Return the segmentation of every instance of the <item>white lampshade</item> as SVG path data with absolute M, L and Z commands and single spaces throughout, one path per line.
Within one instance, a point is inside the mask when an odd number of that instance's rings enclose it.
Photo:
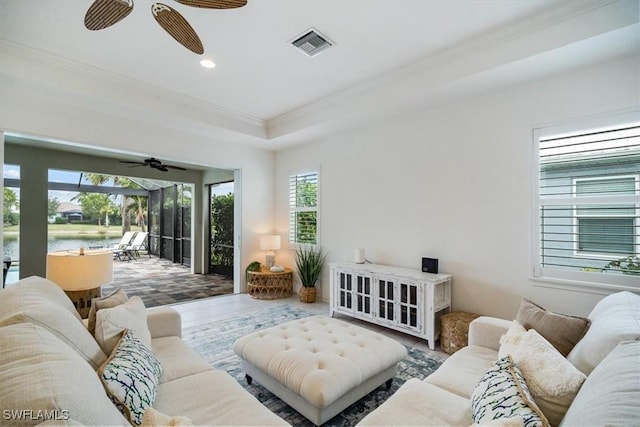
M 281 247 L 281 239 L 279 235 L 262 235 L 260 241 L 260 248 L 264 250 L 279 250 Z
M 57 284 L 63 289 L 67 291 L 78 291 L 96 288 L 109 283 L 113 280 L 113 255 L 111 251 L 99 250 L 82 250 L 78 251 L 59 251 L 47 253 L 46 277 Z

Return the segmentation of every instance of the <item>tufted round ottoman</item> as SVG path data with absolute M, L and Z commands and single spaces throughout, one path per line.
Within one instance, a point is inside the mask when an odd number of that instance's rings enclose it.
M 237 340 L 232 348 L 241 358 L 248 381 L 256 380 L 316 425 L 324 423 L 385 382 L 389 388 L 396 371 L 396 364 L 407 356 L 406 348 L 397 342 L 380 334 L 343 321 L 324 316 L 314 316 L 293 321 L 252 333 Z
M 468 336 L 469 324 L 480 315 L 464 312 L 451 312 L 441 316 L 441 324 L 440 343 L 442 351 L 452 354 L 464 347 L 468 346 Z

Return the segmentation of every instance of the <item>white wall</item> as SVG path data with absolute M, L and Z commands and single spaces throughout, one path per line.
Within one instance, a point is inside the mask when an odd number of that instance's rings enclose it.
M 386 121 L 370 127 L 278 152 L 276 156 L 276 230 L 285 237 L 288 223 L 287 177 L 290 171 L 321 164 L 321 244 L 329 253 L 329 261 L 352 260 L 355 247 L 364 247 L 370 260 L 378 263 L 418 268 L 423 256 L 440 258 L 440 271 L 454 274 L 453 307 L 457 309 L 513 319 L 522 296 L 526 296 L 551 310 L 585 316 L 602 295 L 536 286 L 529 280 L 530 260 L 531 169 L 534 162 L 532 148 L 532 129 L 537 126 L 639 106 L 640 61 L 635 57 L 571 72 L 484 96 Z M 329 300 L 328 268 L 323 277 L 322 299 Z M 293 264 L 290 254 L 283 250 L 279 255 L 279 263 Z

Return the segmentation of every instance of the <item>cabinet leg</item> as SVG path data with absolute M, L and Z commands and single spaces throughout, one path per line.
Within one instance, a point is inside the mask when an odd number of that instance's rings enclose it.
M 390 389 L 392 385 L 393 379 L 388 379 L 390 380 L 387 380 L 385 384 L 387 392 L 389 389 L 390 391 Z
M 250 375 L 246 374 L 245 373 L 245 377 L 248 385 L 252 385 L 252 381 L 253 379 Z

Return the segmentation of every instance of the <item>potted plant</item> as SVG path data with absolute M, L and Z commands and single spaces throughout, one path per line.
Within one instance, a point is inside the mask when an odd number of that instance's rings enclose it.
M 302 287 L 299 294 L 301 302 L 307 303 L 311 303 L 315 301 L 317 292 L 315 286 L 321 275 L 326 260 L 326 256 L 321 249 L 316 249 L 311 246 L 301 246 L 296 247 L 296 265 L 298 274 L 302 283 Z

